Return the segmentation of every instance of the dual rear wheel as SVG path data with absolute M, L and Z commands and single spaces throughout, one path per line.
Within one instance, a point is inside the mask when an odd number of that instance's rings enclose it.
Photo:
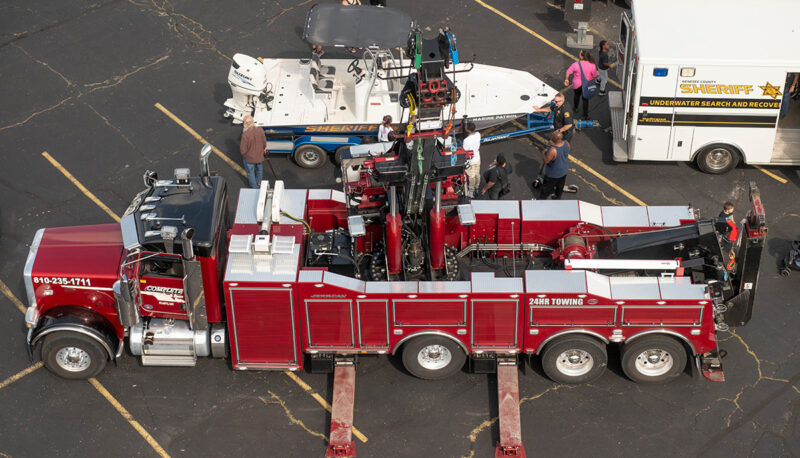
M 591 382 L 603 374 L 607 366 L 606 344 L 590 336 L 574 334 L 561 337 L 547 345 L 541 355 L 542 368 L 548 377 L 557 382 L 568 384 L 579 384 Z M 673 338 L 662 335 L 642 336 L 626 344 L 621 349 L 621 363 L 624 374 L 633 381 L 642 384 L 659 384 L 668 382 L 679 376 L 686 366 L 687 354 L 682 344 Z
M 608 358 L 605 344 L 589 335 L 573 334 L 561 337 L 549 343 L 541 354 L 542 367 L 547 376 L 558 383 L 571 384 L 589 383 L 602 375 L 607 367 Z M 669 382 L 680 375 L 686 366 L 687 354 L 682 344 L 674 338 L 663 335 L 643 336 L 623 345 L 621 352 L 621 362 L 623 373 L 633 381 L 642 384 L 660 384 Z M 413 375 L 423 379 L 434 380 L 446 378 L 460 371 L 466 361 L 467 356 L 460 346 L 451 339 L 434 335 L 425 335 L 413 339 L 403 346 L 402 359 L 405 368 Z

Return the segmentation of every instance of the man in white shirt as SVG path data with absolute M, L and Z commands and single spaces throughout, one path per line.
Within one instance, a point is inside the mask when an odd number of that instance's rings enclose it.
M 394 133 L 393 129 L 391 125 L 392 121 L 392 118 L 389 114 L 383 117 L 383 121 L 378 130 L 378 135 L 377 137 L 379 142 L 386 142 L 394 140 Z
M 465 151 L 473 151 L 473 157 L 469 161 L 466 169 L 467 179 L 467 196 L 471 198 L 475 195 L 480 185 L 480 150 L 481 137 L 480 133 L 475 130 L 475 125 L 471 122 L 467 122 L 465 126 L 465 131 L 467 135 L 463 142 L 462 147 Z

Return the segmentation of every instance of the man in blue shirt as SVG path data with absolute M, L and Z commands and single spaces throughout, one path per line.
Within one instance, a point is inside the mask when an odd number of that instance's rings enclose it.
M 545 174 L 539 199 L 546 200 L 554 193 L 553 199 L 560 199 L 563 191 L 569 164 L 569 154 L 570 146 L 568 142 L 563 139 L 563 135 L 557 130 L 551 134 L 550 145 L 545 151 L 543 156 L 543 160 L 545 164 Z

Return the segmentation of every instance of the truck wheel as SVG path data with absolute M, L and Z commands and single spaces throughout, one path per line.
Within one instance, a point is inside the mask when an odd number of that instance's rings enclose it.
M 597 378 L 604 373 L 607 366 L 607 355 L 605 345 L 593 338 L 581 335 L 569 335 L 548 344 L 542 354 L 541 358 L 542 368 L 549 378 L 559 383 L 574 384 L 580 384 L 589 382 Z
M 87 336 L 71 332 L 57 332 L 46 337 L 42 349 L 42 359 L 49 370 L 60 377 L 68 379 L 86 379 L 95 376 L 101 372 L 106 365 L 107 357 L 105 350 L 94 340 Z
M 304 168 L 308 168 L 310 169 L 322 167 L 326 161 L 327 153 L 321 147 L 310 144 L 306 144 L 298 147 L 294 150 L 294 158 L 298 165 Z
M 728 172 L 736 167 L 739 161 L 739 153 L 732 146 L 721 144 L 711 144 L 698 153 L 696 160 L 699 169 L 706 173 L 715 174 L 723 174 Z
M 450 339 L 438 336 L 422 336 L 413 339 L 404 346 L 402 359 L 405 367 L 411 374 L 422 379 L 433 380 L 446 378 L 458 372 L 463 366 L 466 360 L 466 355 L 458 345 Z
M 622 369 L 629 378 L 637 383 L 648 384 L 660 384 L 668 382 L 679 376 L 685 367 L 687 359 L 686 351 L 680 343 L 673 338 L 665 336 L 654 335 L 640 338 L 624 345 L 621 352 Z

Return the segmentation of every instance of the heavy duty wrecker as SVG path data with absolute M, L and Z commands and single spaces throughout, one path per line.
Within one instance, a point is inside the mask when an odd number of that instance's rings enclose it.
M 440 379 L 458 373 L 468 360 L 470 371 L 497 374 L 500 427 L 496 456 L 525 456 L 520 425 L 517 364 L 537 354 L 547 376 L 561 383 L 585 383 L 603 374 L 607 364 L 606 346 L 620 344 L 623 373 L 638 383 L 662 383 L 677 377 L 693 359 L 699 372 L 712 381 L 724 380 L 716 332 L 749 322 L 758 278 L 758 265 L 768 226 L 757 189 L 751 184 L 751 208 L 741 233 L 736 268 L 727 266 L 712 220 L 700 220 L 692 206 L 614 207 L 575 201 L 471 201 L 463 196 L 464 171 L 469 154 L 452 139 L 453 106 L 458 96 L 451 55 L 441 39 L 425 40 L 415 34 L 406 53 L 415 64 L 402 93 L 410 112 L 406 127 L 387 154 L 372 157 L 369 145 L 355 147 L 344 157 L 344 189 L 285 189 L 282 181 L 240 191 L 233 221 L 229 218 L 226 180 L 208 170 L 209 145 L 202 150 L 200 176 L 179 168 L 169 180 L 145 173 L 145 190 L 136 195 L 119 224 L 39 229 L 32 242 L 24 273 L 29 305 L 26 316 L 30 349 L 39 350 L 46 367 L 63 378 L 80 379 L 95 376 L 127 349 L 146 366 L 193 366 L 201 357 L 229 358 L 234 370 L 309 370 L 335 373 L 328 456 L 355 456 L 351 434 L 357 355 L 397 354 L 410 374 L 426 379 Z M 446 97 L 429 98 L 430 87 L 446 88 Z

